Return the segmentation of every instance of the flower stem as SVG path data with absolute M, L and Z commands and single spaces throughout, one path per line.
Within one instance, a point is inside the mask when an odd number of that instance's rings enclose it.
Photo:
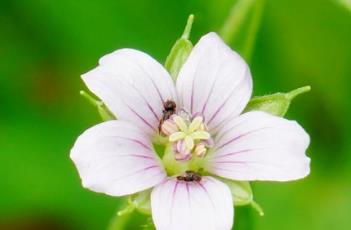
M 117 213 L 112 219 L 107 229 L 108 230 L 125 230 L 127 225 L 127 224 L 131 218 L 131 212 L 130 214 L 122 215 L 122 216 Z
M 256 0 L 239 0 L 235 2 L 235 3 L 232 7 L 230 12 L 222 27 L 219 32 L 220 36 L 221 35 L 225 42 L 230 43 L 233 39 L 238 33 L 241 27 L 249 13 L 250 9 L 255 1 Z
M 245 59 L 249 62 L 250 62 L 253 52 L 255 45 L 257 34 L 260 26 L 264 5 L 264 1 L 266 0 L 256 0 L 256 4 L 253 9 L 253 13 L 250 24 L 249 25 L 248 33 L 246 39 L 243 49 L 242 54 Z
M 247 22 L 249 23 L 242 47 L 235 47 L 239 50 L 241 50 L 241 55 L 249 62 L 251 58 L 255 43 L 257 34 L 261 21 L 264 3 L 265 0 L 239 0 L 233 5 L 228 17 L 225 21 L 222 27 L 219 32 L 222 37 L 226 43 L 231 43 L 242 31 L 243 24 Z

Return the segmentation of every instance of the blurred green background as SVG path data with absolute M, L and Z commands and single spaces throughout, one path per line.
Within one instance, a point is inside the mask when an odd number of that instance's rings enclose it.
M 210 31 L 218 31 L 229 14 L 233 0 L 187 0 L 167 1 L 157 0 L 143 1 L 121 0 L 52 1 L 48 0 L 0 0 L 0 229 L 71 229 L 104 230 L 121 204 L 119 199 L 91 192 L 82 188 L 77 172 L 69 157 L 69 151 L 78 135 L 84 130 L 100 121 L 99 115 L 79 94 L 79 89 L 85 89 L 79 76 L 96 66 L 98 58 L 118 48 L 128 47 L 143 50 L 163 63 L 174 42 L 181 34 L 188 15 L 196 14 L 191 39 L 195 43 L 201 35 Z M 282 229 L 291 230 L 301 229 L 312 230 L 351 230 L 351 134 L 351 33 L 351 9 L 349 1 L 323 0 L 266 0 L 257 36 L 253 35 L 256 41 L 250 64 L 254 80 L 254 95 L 261 95 L 278 91 L 286 91 L 305 85 L 312 85 L 312 92 L 299 97 L 293 102 L 287 117 L 298 120 L 311 135 L 311 144 L 308 153 L 312 160 L 312 173 L 307 179 L 289 183 L 253 183 L 255 199 L 265 210 L 265 217 L 259 217 L 251 208 L 237 208 L 236 229 L 278 230 Z M 238 35 L 230 46 L 239 50 L 246 37 Z M 245 31 L 246 25 L 240 29 Z

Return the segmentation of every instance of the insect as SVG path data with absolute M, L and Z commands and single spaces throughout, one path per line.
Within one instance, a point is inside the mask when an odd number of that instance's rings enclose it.
M 188 182 L 193 182 L 193 181 L 197 182 L 201 181 L 201 176 L 198 174 L 192 171 L 186 171 L 184 175 L 178 176 L 177 179 L 180 180 Z
M 161 132 L 161 128 L 163 123 L 173 115 L 176 111 L 176 103 L 174 101 L 168 100 L 165 103 L 164 101 L 163 107 L 164 107 L 162 111 L 163 113 L 163 115 L 159 123 L 158 130 L 159 128 L 159 132 Z

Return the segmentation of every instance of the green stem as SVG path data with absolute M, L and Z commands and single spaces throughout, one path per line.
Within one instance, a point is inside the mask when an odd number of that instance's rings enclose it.
M 130 214 L 122 215 L 116 214 L 111 221 L 109 226 L 108 226 L 107 230 L 125 230 L 127 225 L 127 224 L 131 218 L 132 215 Z
M 249 25 L 248 34 L 247 33 L 245 44 L 243 48 L 242 54 L 246 61 L 250 62 L 253 52 L 256 40 L 257 34 L 261 23 L 262 13 L 263 15 L 264 1 L 266 0 L 256 0 L 256 3 L 253 10 L 253 13 L 251 21 Z
M 230 43 L 233 39 L 238 33 L 248 14 L 255 0 L 238 0 L 232 7 L 230 12 L 221 29 L 220 29 L 219 33 L 226 43 Z
M 249 23 L 243 46 L 238 50 L 242 50 L 241 54 L 248 63 L 251 58 L 253 52 L 257 34 L 260 24 L 262 16 L 264 5 L 264 0 L 238 0 L 233 6 L 228 17 L 225 21 L 222 27 L 219 32 L 222 37 L 226 43 L 231 43 L 240 33 L 244 23 L 247 22 Z

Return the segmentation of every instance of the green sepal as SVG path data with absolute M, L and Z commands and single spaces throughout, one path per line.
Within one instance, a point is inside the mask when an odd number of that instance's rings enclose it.
M 124 208 L 122 210 L 118 211 L 117 216 L 123 216 L 131 214 L 135 209 L 134 205 L 132 204 L 128 201 L 128 205 Z
M 264 214 L 263 210 L 259 204 L 254 201 L 253 196 L 253 195 L 250 183 L 247 181 L 238 181 L 221 178 L 218 178 L 222 181 L 228 186 L 231 192 L 233 200 L 234 206 L 241 206 L 250 205 L 253 209 L 257 211 L 260 216 L 263 216 Z
M 188 40 L 189 38 L 194 17 L 193 15 L 190 15 L 183 33 L 182 37 L 177 40 L 173 46 L 167 58 L 165 63 L 165 67 L 169 72 L 173 80 L 175 81 L 181 68 L 187 59 L 193 47 L 192 43 Z
M 255 210 L 257 211 L 257 212 L 260 216 L 264 216 L 264 212 L 261 206 L 253 200 L 251 203 L 251 207 Z
M 255 97 L 250 100 L 244 111 L 245 112 L 253 111 L 255 110 L 267 112 L 274 115 L 279 116 L 284 116 L 287 112 L 289 108 L 291 102 L 296 96 L 306 92 L 310 91 L 311 87 L 310 86 L 306 86 L 304 87 L 298 88 L 287 93 L 277 93 L 269 95 Z
M 134 207 L 135 209 L 141 213 L 148 215 L 151 215 L 151 200 L 150 202 L 151 194 L 151 189 L 150 189 L 131 195 L 129 198 L 128 203 Z
M 222 180 L 230 189 L 233 199 L 234 205 L 237 206 L 241 206 L 251 204 L 253 200 L 253 195 L 251 187 L 249 182 L 245 181 L 237 181 L 225 179 L 219 179 Z
M 143 214 L 148 215 L 152 214 L 151 213 L 151 204 L 150 199 L 151 193 L 151 189 L 143 191 L 142 191 L 135 194 L 129 196 L 128 198 L 128 202 L 126 207 L 119 211 L 118 211 L 117 215 L 120 216 L 128 215 L 132 213 L 132 212 L 136 210 Z
M 80 95 L 87 99 L 91 104 L 97 108 L 97 110 L 101 117 L 103 121 L 114 120 L 118 119 L 111 113 L 103 102 L 96 99 L 92 96 L 86 92 L 82 90 L 80 92 Z

